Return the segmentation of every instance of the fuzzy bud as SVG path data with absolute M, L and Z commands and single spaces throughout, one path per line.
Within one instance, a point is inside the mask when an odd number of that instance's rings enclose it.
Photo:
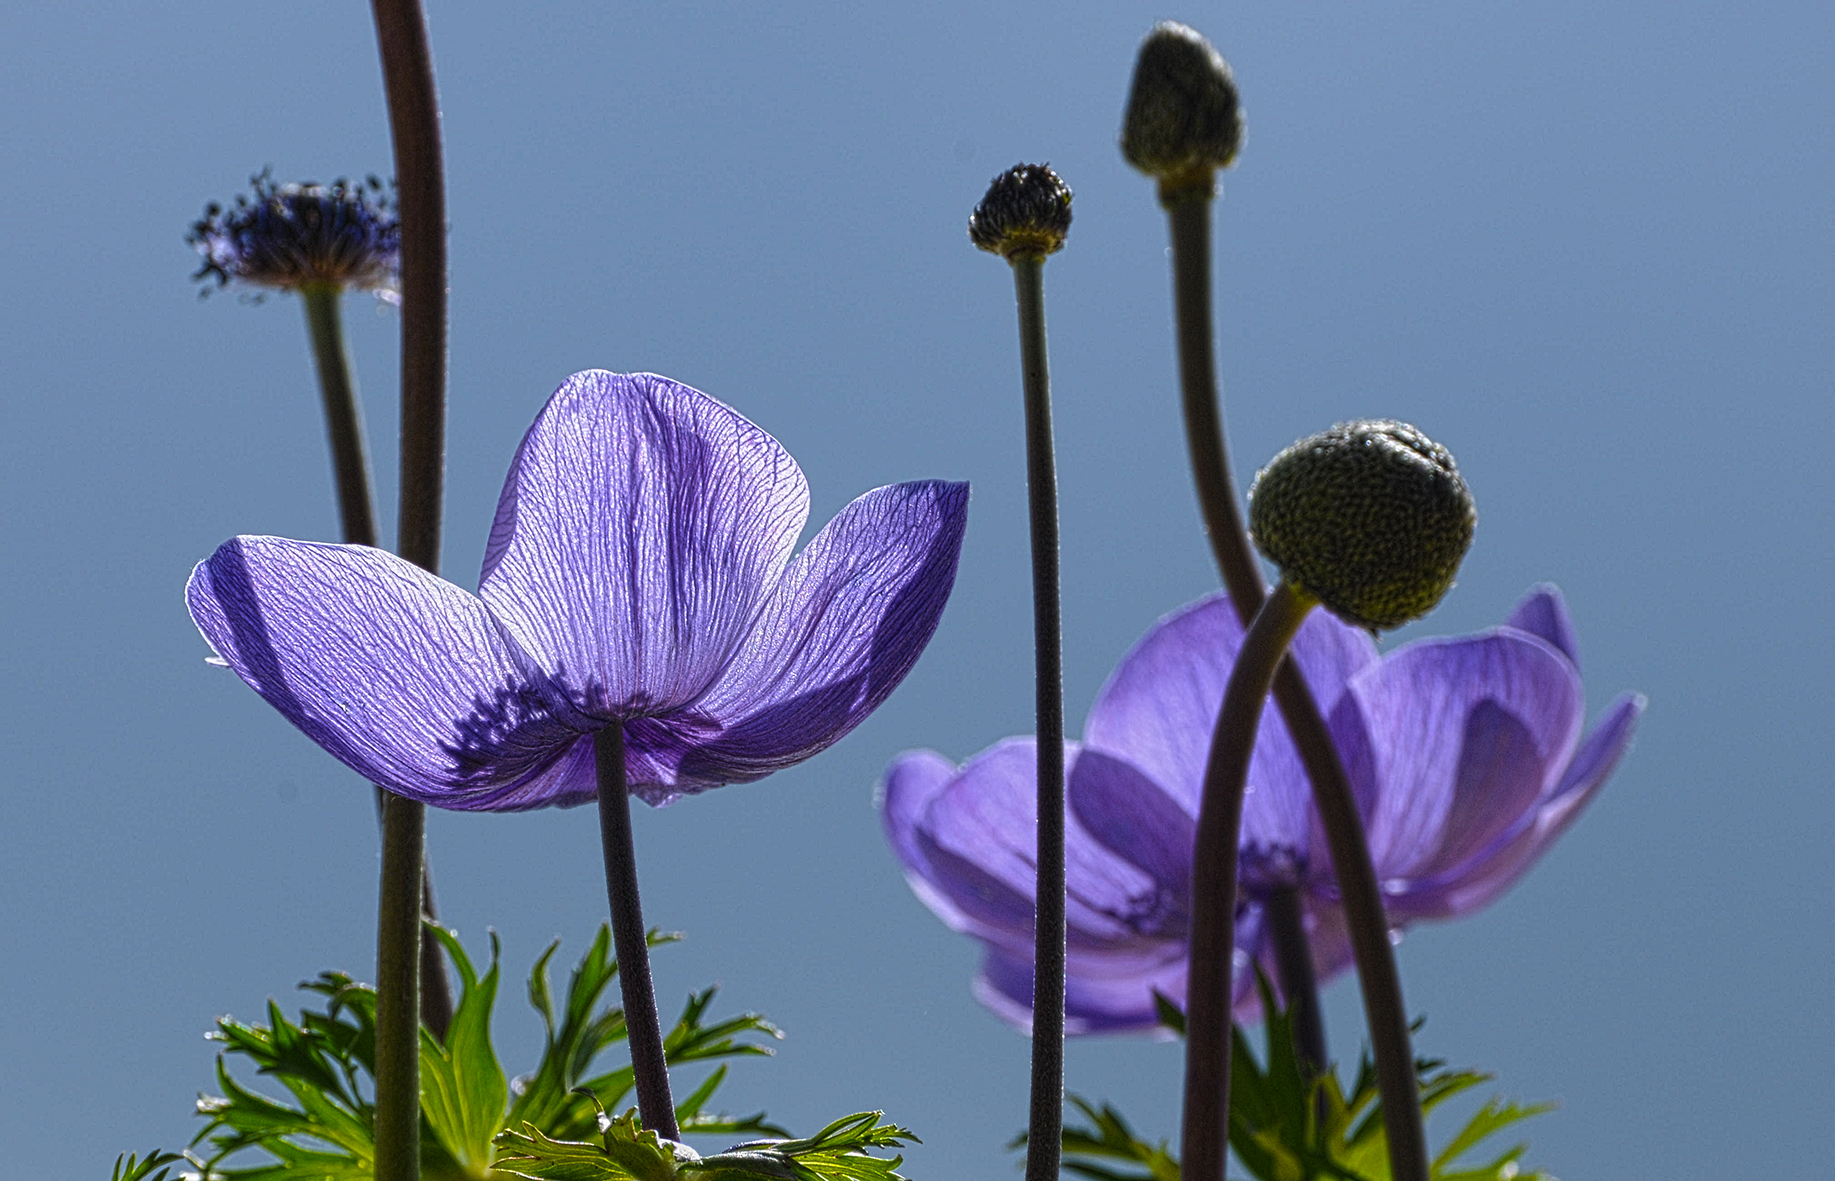
M 1230 68 L 1213 46 L 1197 31 L 1176 22 L 1156 24 L 1140 48 L 1120 139 L 1123 155 L 1133 166 L 1160 180 L 1163 196 L 1193 190 L 1210 193 L 1215 170 L 1228 166 L 1235 158 L 1244 136 L 1244 125 Z
M 1446 593 L 1473 538 L 1476 522 L 1475 505 L 1450 453 L 1409 424 L 1390 420 L 1357 420 L 1299 441 L 1278 454 L 1257 476 L 1250 492 L 1250 530 L 1258 549 L 1281 569 L 1285 579 L 1345 620 L 1373 631 L 1397 627 L 1427 613 Z
M 978 248 L 996 253 L 1010 260 L 1025 255 L 1043 257 L 1062 249 L 1071 220 L 1072 192 L 1048 165 L 1017 165 L 995 177 L 968 221 L 968 234 Z

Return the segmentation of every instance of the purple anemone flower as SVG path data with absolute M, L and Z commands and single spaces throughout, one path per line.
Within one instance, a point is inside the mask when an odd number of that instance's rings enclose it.
M 1533 589 L 1502 626 L 1470 636 L 1416 641 L 1380 657 L 1366 633 L 1315 611 L 1291 645 L 1346 761 L 1393 926 L 1469 913 L 1492 901 L 1519 878 L 1600 789 L 1628 745 L 1645 699 L 1632 693 L 1616 699 L 1592 734 L 1582 737 L 1584 703 L 1571 622 L 1555 587 Z M 1154 993 L 1185 1003 L 1194 822 L 1212 729 L 1244 630 L 1227 598 L 1219 593 L 1164 619 L 1124 659 L 1092 707 L 1081 743 L 1067 743 L 1069 1032 L 1148 1030 L 1157 1024 Z M 895 760 L 883 783 L 882 820 L 913 891 L 946 923 L 987 945 L 976 994 L 1001 1016 L 1026 1029 L 1031 1015 L 1036 805 L 1032 738 L 1001 742 L 960 767 L 932 751 L 909 752 Z M 1249 770 L 1241 837 L 1233 1001 L 1240 1018 L 1257 1012 L 1250 958 L 1276 977 L 1264 904 L 1276 888 L 1297 888 L 1320 981 L 1348 967 L 1352 956 L 1326 847 L 1301 762 L 1277 710 L 1262 718 Z
M 476 596 L 379 549 L 251 536 L 233 538 L 194 570 L 186 592 L 193 620 L 224 662 L 308 736 L 363 777 L 411 799 L 450 809 L 499 811 L 584 803 L 596 797 L 592 733 L 622 721 L 631 791 L 653 805 L 726 783 L 752 781 L 814 755 L 848 733 L 896 688 L 933 634 L 954 579 L 968 502 L 968 485 L 927 480 L 882 487 L 854 499 L 792 559 L 809 507 L 801 469 L 775 439 L 719 401 L 664 377 L 588 371 L 567 379 L 541 412 L 517 451 L 496 512 Z

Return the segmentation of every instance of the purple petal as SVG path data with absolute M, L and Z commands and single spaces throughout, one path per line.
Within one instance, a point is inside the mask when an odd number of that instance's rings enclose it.
M 1106 753 L 1084 747 L 1067 773 L 1067 802 L 1078 826 L 1097 844 L 1150 876 L 1158 885 L 1156 905 L 1161 912 L 1150 920 L 1153 929 L 1184 929 L 1189 923 L 1188 904 L 1196 826 L 1194 818 L 1135 767 Z M 1077 879 L 1068 879 L 1069 888 L 1074 891 L 1084 888 Z
M 1035 871 L 1035 741 L 1030 738 L 1007 739 L 972 759 L 930 801 L 907 838 L 915 850 L 906 865 L 918 871 L 946 905 L 931 908 L 955 928 L 1017 950 L 1030 948 L 1034 923 Z M 930 903 L 928 894 L 920 890 L 920 898 Z M 922 767 L 906 769 L 925 774 Z
M 921 750 L 899 754 L 885 775 L 879 801 L 882 824 L 888 840 L 903 867 L 908 884 L 921 900 L 951 928 L 963 931 L 970 930 L 970 921 L 934 883 L 941 879 L 929 860 L 918 834 L 930 804 L 957 776 L 957 766 L 935 751 Z
M 1186 959 L 1169 948 L 1169 959 L 1149 968 L 1109 973 L 1089 964 L 1073 970 L 1066 979 L 1066 1034 L 1071 1036 L 1096 1033 L 1165 1031 L 1159 1024 L 1154 996 L 1155 990 L 1182 1005 L 1187 971 Z M 990 946 L 975 985 L 975 996 L 1002 1018 L 1028 1034 L 1032 1027 L 1033 965 L 1030 954 L 1014 955 Z
M 1033 946 L 1036 890 L 1036 742 L 1029 738 L 1008 739 L 975 758 L 939 791 L 934 786 L 935 763 L 901 760 L 887 788 L 889 808 L 906 809 L 905 792 L 933 794 L 915 823 L 902 823 L 893 843 L 910 872 L 925 884 L 918 895 L 949 924 L 1017 954 L 1030 955 Z M 1101 843 L 1071 813 L 1066 822 L 1068 944 L 1072 955 L 1095 954 L 1111 965 L 1148 966 L 1164 962 L 1167 944 L 1182 944 L 1186 934 L 1184 866 L 1175 867 L 1181 884 L 1175 887 Z M 1106 757 L 1088 771 L 1079 771 L 1080 751 L 1067 743 L 1066 758 L 1071 780 L 1115 780 L 1134 785 L 1144 784 L 1137 771 Z
M 1244 629 L 1227 597 L 1217 593 L 1161 621 L 1136 645 L 1113 674 L 1090 712 L 1085 731 L 1086 744 L 1118 753 L 1132 762 L 1195 815 L 1216 716 Z M 1304 854 L 1308 824 L 1307 780 L 1278 709 L 1264 712 L 1251 762 L 1243 820 L 1244 844 L 1289 848 Z M 1376 661 L 1375 647 L 1367 636 L 1325 612 L 1315 612 L 1304 624 L 1291 649 L 1323 710 L 1329 715 L 1349 679 Z
M 656 375 L 588 371 L 569 378 L 551 398 L 520 446 L 504 487 L 485 558 L 479 594 L 524 649 L 569 691 L 582 710 L 603 720 L 659 712 L 690 702 L 712 683 L 738 648 L 788 556 L 807 516 L 807 486 L 794 460 L 766 433 L 707 395 Z
M 1547 643 L 1511 628 L 1470 637 L 1423 641 L 1403 647 L 1351 682 L 1350 692 L 1366 725 L 1368 761 L 1348 750 L 1346 763 L 1373 777 L 1378 789 L 1368 825 L 1369 846 L 1379 877 L 1394 880 L 1435 870 L 1443 844 L 1465 847 L 1469 833 L 1451 829 L 1453 820 L 1478 833 L 1497 823 L 1497 808 L 1519 807 L 1552 791 L 1575 746 L 1582 720 L 1582 690 L 1572 662 Z M 1482 795 L 1501 791 L 1500 799 L 1460 800 L 1460 795 Z
M 1559 588 L 1550 583 L 1542 583 L 1532 588 L 1511 614 L 1505 625 L 1534 634 L 1549 643 L 1565 654 L 1579 668 L 1578 650 L 1574 628 Z
M 571 714 L 476 597 L 388 553 L 365 547 L 314 544 L 267 537 L 239 537 L 228 542 L 194 570 L 186 592 L 193 620 L 217 652 L 250 685 L 307 735 L 359 774 L 399 794 L 438 806 L 469 810 L 533 807 L 548 803 L 565 754 L 582 739 L 581 719 Z
M 851 502 L 797 555 L 714 685 L 683 713 L 706 721 L 715 736 L 696 741 L 691 732 L 671 777 L 660 779 L 657 794 L 679 794 L 723 783 L 753 780 L 806 759 L 844 736 L 884 700 L 908 673 L 936 629 L 954 579 L 965 524 L 968 485 L 925 480 L 875 489 Z
M 1516 882 L 1577 817 L 1609 777 L 1629 745 L 1646 701 L 1641 695 L 1628 694 L 1615 701 L 1596 730 L 1582 743 L 1553 794 L 1505 839 L 1450 872 L 1414 885 L 1400 902 L 1412 917 L 1441 917 L 1469 913 L 1490 903 Z

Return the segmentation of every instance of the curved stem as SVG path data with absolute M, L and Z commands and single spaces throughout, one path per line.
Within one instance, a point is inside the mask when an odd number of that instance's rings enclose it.
M 418 803 L 384 793 L 382 866 L 379 896 L 375 1076 L 375 1176 L 378 1181 L 414 1181 L 419 1175 L 420 1128 L 418 987 L 423 869 L 424 807 Z
M 397 551 L 405 558 L 436 574 L 439 560 L 443 479 L 447 345 L 447 222 L 438 103 L 424 13 L 418 0 L 372 0 L 394 145 L 400 226 L 402 343 L 401 472 Z
M 1018 308 L 1025 410 L 1034 615 L 1037 760 L 1037 851 L 1031 1084 L 1025 1177 L 1029 1181 L 1057 1181 L 1061 1157 L 1066 950 L 1064 745 L 1058 516 L 1043 295 L 1043 255 L 1022 255 L 1011 258 Z
M 1327 1065 L 1323 1024 L 1314 963 L 1305 929 L 1299 889 L 1296 885 L 1282 885 L 1274 888 L 1265 900 L 1264 911 L 1269 926 L 1280 987 L 1292 1025 L 1296 1054 L 1309 1076 L 1318 1077 Z
M 1218 1181 L 1225 1176 L 1229 1106 L 1234 908 L 1241 809 L 1249 762 L 1264 701 L 1284 650 L 1316 600 L 1282 582 L 1251 623 L 1231 673 L 1214 730 L 1201 797 L 1194 847 L 1191 939 L 1187 996 L 1187 1043 L 1181 1153 L 1181 1181 Z
M 325 415 L 343 541 L 347 544 L 376 546 L 377 530 L 356 378 L 342 324 L 340 301 L 342 288 L 335 284 L 312 284 L 301 288 Z M 421 928 L 421 1021 L 442 1042 L 452 1019 L 453 1004 L 442 952 L 431 931 Z M 437 920 L 430 871 L 423 862 L 422 902 L 424 919 Z M 379 824 L 384 810 L 384 788 L 373 786 Z
M 1429 1171 L 1408 1021 L 1371 860 L 1348 781 L 1331 735 L 1302 674 L 1290 659 L 1282 663 L 1274 681 L 1274 696 L 1310 779 L 1342 894 L 1368 1022 L 1383 1107 L 1393 1181 L 1427 1181 Z M 1163 197 L 1170 223 L 1175 283 L 1175 311 L 1185 420 L 1202 515 L 1223 583 L 1245 624 L 1259 608 L 1267 592 L 1244 527 L 1230 475 L 1213 356 L 1210 299 L 1210 193 L 1191 191 Z
M 1274 695 L 1282 711 L 1313 781 L 1313 794 L 1332 861 L 1357 969 L 1385 1124 L 1393 1181 L 1428 1181 L 1430 1174 L 1411 1035 L 1382 899 L 1359 812 L 1329 732 L 1309 689 L 1291 660 L 1287 660 L 1275 678 Z M 1330 752 L 1330 774 L 1317 770 L 1308 750 Z
M 446 215 L 438 104 L 425 18 L 419 0 L 372 0 L 396 165 L 401 239 L 401 470 L 397 549 L 402 558 L 438 573 L 443 478 L 447 315 Z M 384 1038 L 383 1019 L 409 1022 L 389 1032 L 395 1043 L 419 1038 L 413 1009 L 404 1010 L 399 997 L 387 1001 L 384 987 L 419 997 L 419 910 L 424 891 L 424 806 L 394 797 L 384 810 L 384 889 L 390 889 L 390 850 L 408 848 L 407 831 L 412 828 L 414 931 L 386 925 L 379 930 L 378 1054 Z M 412 1105 L 415 1120 L 383 1125 L 384 1082 L 378 1073 L 377 1181 L 414 1181 L 418 1176 L 418 1046 L 415 1053 L 389 1080 L 391 1108 Z M 384 978 L 379 965 L 385 960 L 400 965 L 399 976 Z
M 641 1121 L 646 1128 L 669 1140 L 680 1140 L 670 1091 L 665 1050 L 658 1016 L 648 954 L 647 933 L 642 916 L 631 826 L 622 723 L 616 720 L 594 735 L 603 854 L 617 968 Z

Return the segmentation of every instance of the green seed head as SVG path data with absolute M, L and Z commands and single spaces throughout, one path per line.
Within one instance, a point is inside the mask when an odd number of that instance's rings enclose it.
M 1019 164 L 995 177 L 968 221 L 968 233 L 975 246 L 1011 259 L 1024 255 L 1043 257 L 1062 249 L 1071 221 L 1072 191 L 1048 165 Z
M 1427 613 L 1446 593 L 1473 538 L 1476 522 L 1475 505 L 1450 453 L 1409 424 L 1390 420 L 1357 420 L 1301 440 L 1281 452 L 1258 474 L 1250 492 L 1250 530 L 1258 549 L 1281 569 L 1285 579 L 1349 622 L 1374 631 L 1397 627 Z
M 1215 171 L 1230 164 L 1240 148 L 1245 129 L 1230 68 L 1213 46 L 1195 30 L 1174 22 L 1162 22 L 1152 30 L 1141 46 L 1124 119 L 1120 148 L 1130 164 L 1161 181 L 1162 197 L 1192 190 L 1210 194 Z

